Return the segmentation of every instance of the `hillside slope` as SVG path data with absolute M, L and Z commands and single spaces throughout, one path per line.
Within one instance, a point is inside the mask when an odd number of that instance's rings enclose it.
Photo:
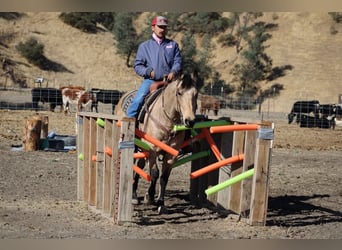
M 125 60 L 117 55 L 112 34 L 104 31 L 97 34 L 86 34 L 63 23 L 58 17 L 58 12 L 27 13 L 21 18 L 14 21 L 0 20 L 0 26 L 3 32 L 13 32 L 17 35 L 8 48 L 1 48 L 1 55 L 9 58 L 17 63 L 16 70 L 26 77 L 29 88 L 33 87 L 35 78 L 41 76 L 47 79 L 49 86 L 58 87 L 68 84 L 82 85 L 88 88 L 93 87 L 127 90 L 134 88 L 140 83 L 140 78 L 136 76 L 132 68 L 126 68 Z M 300 99 L 317 99 L 322 103 L 337 103 L 338 95 L 342 93 L 342 53 L 340 53 L 342 44 L 342 26 L 334 24 L 328 13 L 299 13 L 293 12 L 289 13 L 283 12 L 276 13 L 277 18 L 274 19 L 275 13 L 269 12 L 262 18 L 266 21 L 277 23 L 280 29 L 271 33 L 273 37 L 269 42 L 270 47 L 265 51 L 272 57 L 274 66 L 293 65 L 293 70 L 289 71 L 286 76 L 269 83 L 265 87 L 270 86 L 274 83 L 284 84 L 284 89 L 279 96 L 265 102 L 263 110 L 279 112 L 288 112 L 293 102 Z M 43 44 L 46 57 L 50 60 L 63 65 L 69 72 L 47 72 L 28 64 L 26 60 L 19 55 L 14 48 L 21 41 L 25 41 L 29 36 L 34 36 Z M 219 71 L 228 83 L 231 78 L 229 72 L 231 65 L 231 60 L 235 57 L 233 49 L 216 46 L 213 56 L 212 63 Z M 329 32 L 333 24 L 338 33 L 333 35 Z M 0 78 L 0 87 L 5 80 L 3 74 Z
M 28 79 L 29 87 L 34 84 L 33 80 L 37 77 L 41 76 L 47 79 L 49 86 L 58 87 L 68 84 L 77 85 L 82 85 L 86 87 L 113 88 L 119 88 L 124 90 L 131 89 L 140 79 L 136 77 L 132 68 L 127 68 L 125 64 L 125 60 L 119 57 L 116 53 L 113 36 L 110 32 L 100 32 L 96 34 L 86 34 L 64 23 L 58 18 L 59 12 L 38 12 L 36 13 L 25 13 L 25 16 L 15 21 L 0 20 L 0 26 L 5 28 L 5 30 L 15 32 L 17 37 L 11 44 L 11 49 L 7 51 L 12 60 L 20 62 L 19 69 Z M 32 35 L 44 45 L 44 54 L 49 60 L 63 65 L 69 72 L 55 72 L 43 71 L 36 67 L 28 64 L 25 58 L 22 58 L 14 48 L 20 41 L 24 42 Z

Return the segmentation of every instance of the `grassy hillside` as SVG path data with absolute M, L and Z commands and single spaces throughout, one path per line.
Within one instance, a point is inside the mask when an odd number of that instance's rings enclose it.
M 33 87 L 35 78 L 41 76 L 47 79 L 49 86 L 58 87 L 68 84 L 82 85 L 88 88 L 93 87 L 126 90 L 132 89 L 139 85 L 141 79 L 136 76 L 132 68 L 127 68 L 124 59 L 119 57 L 116 53 L 112 33 L 103 31 L 97 34 L 86 34 L 63 23 L 58 17 L 59 12 L 38 12 L 36 13 L 25 13 L 22 18 L 15 20 L 8 20 L 0 19 L 0 26 L 3 33 L 14 33 L 15 37 L 9 44 L 8 48 L 0 45 L 1 56 L 8 58 L 16 63 L 15 70 L 17 74 L 25 78 L 29 87 Z M 263 110 L 268 109 L 272 111 L 288 112 L 293 102 L 299 99 L 317 99 L 323 103 L 337 103 L 338 94 L 342 94 L 342 56 L 340 52 L 342 44 L 342 25 L 334 24 L 328 13 L 298 13 L 294 12 L 288 13 L 284 12 L 274 13 L 265 13 L 263 20 L 276 23 L 280 26 L 277 31 L 272 32 L 273 37 L 269 42 L 270 47 L 266 51 L 273 60 L 273 66 L 292 65 L 294 70 L 289 71 L 286 76 L 269 83 L 263 87 L 269 87 L 274 83 L 284 84 L 284 89 L 279 96 L 265 102 Z M 15 49 L 15 45 L 31 36 L 36 37 L 44 46 L 45 55 L 49 60 L 63 65 L 68 70 L 64 72 L 47 72 L 29 64 L 25 58 L 21 57 Z M 229 82 L 231 78 L 229 71 L 236 56 L 233 49 L 223 48 L 217 45 L 213 53 L 212 64 L 222 75 L 223 79 Z M 0 68 L 0 86 L 4 85 L 5 77 Z M 338 34 L 331 34 L 332 25 Z M 7 87 L 10 83 L 7 78 Z

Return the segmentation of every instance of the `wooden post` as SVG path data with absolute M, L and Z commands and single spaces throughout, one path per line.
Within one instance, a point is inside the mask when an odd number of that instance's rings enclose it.
M 23 150 L 26 151 L 35 151 L 39 149 L 39 144 L 41 133 L 42 124 L 42 120 L 36 116 L 32 118 L 27 120 L 26 120 L 24 129 L 23 144 Z
M 269 177 L 269 171 L 271 152 L 272 145 L 273 139 L 273 123 L 269 122 L 264 122 L 258 132 L 258 136 L 256 144 L 255 156 L 255 160 L 252 191 L 250 211 L 249 225 L 259 225 L 266 226 L 266 219 L 268 203 Z M 271 136 L 267 135 L 267 128 L 270 132 Z
M 89 195 L 90 185 L 89 187 L 90 179 L 90 140 L 89 136 L 90 124 L 90 117 L 83 116 L 83 153 L 84 157 L 83 164 L 83 180 L 84 178 L 83 185 L 83 200 L 87 203 L 89 199 Z
M 77 133 L 77 153 L 78 157 L 77 162 L 78 175 L 77 184 L 77 200 L 83 200 L 84 194 L 83 184 L 84 180 L 84 164 L 83 164 L 85 156 L 83 146 L 84 148 L 83 128 L 83 116 L 77 115 L 76 119 Z
M 135 127 L 135 120 L 131 118 L 124 118 L 122 121 L 119 146 L 120 151 L 120 176 L 119 189 L 117 223 L 120 224 L 127 222 L 131 222 L 132 218 L 132 212 L 133 208 L 131 200 L 132 199 L 132 195 L 133 165 L 133 156 L 135 145 L 134 147 Z

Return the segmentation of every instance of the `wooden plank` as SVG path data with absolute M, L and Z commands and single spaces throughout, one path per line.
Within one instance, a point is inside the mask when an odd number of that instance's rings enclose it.
M 104 156 L 104 185 L 103 208 L 103 212 L 107 214 L 108 213 L 109 214 L 110 212 L 111 202 L 112 188 L 111 190 L 112 182 L 112 156 L 109 155 L 105 153 Z M 113 120 L 107 119 L 105 121 L 104 144 L 104 148 L 108 147 L 114 151 L 113 148 Z
M 219 175 L 219 169 L 212 171 L 205 175 L 207 178 L 207 184 L 204 189 L 203 192 L 205 195 L 205 191 L 208 187 L 216 185 L 218 183 Z M 217 148 L 220 150 L 219 145 L 220 147 L 221 143 L 222 134 L 211 134 L 213 140 Z M 216 192 L 215 194 L 208 196 L 207 199 L 208 200 L 212 203 L 216 205 L 217 205 L 217 201 L 218 197 L 216 196 L 218 195 Z M 208 165 L 213 163 L 218 162 L 218 161 L 215 155 L 213 153 L 209 156 L 209 160 Z M 220 151 L 220 155 L 221 159 L 223 157 Z
M 78 158 L 77 159 L 77 200 L 81 201 L 84 197 L 84 189 L 83 185 L 84 180 L 84 154 L 83 150 L 84 146 L 84 142 L 83 137 L 84 137 L 83 130 L 83 116 L 78 116 L 76 117 L 77 135 L 77 142 L 76 140 L 77 145 L 76 149 Z M 83 160 L 79 158 L 80 154 L 82 154 L 83 156 Z
M 79 115 L 84 116 L 91 118 L 110 119 L 108 120 L 120 120 L 121 118 L 121 116 L 114 115 L 110 114 L 101 113 L 87 112 L 79 112 Z
M 239 213 L 240 207 L 241 186 L 241 182 L 231 185 L 229 189 L 229 209 L 235 213 Z M 244 145 L 245 131 L 236 131 L 234 132 L 233 143 L 232 156 L 245 153 L 244 152 Z M 232 163 L 231 166 L 231 178 L 242 173 L 243 161 L 238 161 L 240 162 Z
M 90 180 L 90 159 L 91 161 L 90 153 L 90 143 L 89 136 L 90 122 L 90 118 L 83 116 L 83 153 L 84 157 L 83 164 L 84 167 L 83 172 L 83 179 L 84 177 L 83 186 L 83 200 L 87 202 L 87 204 L 89 200 Z
M 252 131 L 246 131 L 245 146 L 244 155 L 243 168 L 243 172 L 244 172 L 250 169 L 254 168 L 254 160 L 256 143 L 256 139 L 257 131 L 255 130 L 256 131 L 250 130 Z M 252 183 L 253 177 L 246 179 L 241 182 L 241 191 L 240 210 L 239 212 L 241 216 L 245 218 L 248 217 L 250 207 L 251 199 Z
M 197 178 L 193 179 L 190 179 L 190 200 L 192 204 L 196 204 L 200 201 L 198 201 L 199 187 L 199 179 Z M 191 162 L 191 172 L 193 172 L 201 168 L 203 164 L 203 160 L 201 158 Z M 204 149 L 201 142 L 197 141 L 198 142 L 193 143 L 192 148 L 193 146 L 193 153 L 197 153 L 200 152 Z
M 271 151 L 273 139 L 264 139 L 260 138 L 260 134 L 258 131 L 258 137 L 256 143 L 255 159 L 253 180 L 250 213 L 249 224 L 252 225 L 258 225 L 265 226 L 266 224 L 267 209 L 268 203 L 269 179 L 269 171 L 271 155 Z M 273 123 L 269 122 L 263 122 L 262 128 L 273 128 Z
M 122 120 L 122 124 L 120 138 L 120 148 L 121 153 L 120 158 L 120 172 L 119 195 L 118 212 L 117 223 L 120 224 L 132 221 L 132 214 L 133 210 L 132 201 L 132 191 L 133 169 L 132 170 L 133 162 L 134 144 L 135 130 L 135 119 L 125 118 Z
M 121 128 L 122 127 L 118 127 L 113 121 L 113 125 L 112 129 L 113 133 L 112 137 L 113 139 L 112 143 L 113 153 L 111 161 L 111 184 L 110 211 L 110 215 L 114 220 L 116 223 L 117 221 L 118 206 L 119 194 L 119 190 L 120 168 L 120 152 L 118 148 L 118 143 L 120 138 Z
M 96 208 L 101 210 L 103 208 L 104 190 L 104 140 L 104 136 L 105 128 L 99 125 L 97 125 L 96 146 Z
M 89 137 L 90 141 L 89 142 L 90 151 L 89 149 L 90 156 L 89 159 L 90 173 L 89 186 L 90 184 L 89 197 L 89 202 L 88 200 L 89 205 L 94 206 L 96 205 L 96 165 L 94 161 L 92 161 L 92 156 L 97 154 L 96 153 L 96 140 L 97 130 L 96 126 L 97 126 L 95 118 L 90 118 Z
M 220 148 L 221 153 L 224 158 L 228 158 L 232 156 L 233 135 L 233 131 L 228 133 L 222 133 L 221 136 L 222 138 Z M 229 189 L 226 189 L 219 192 L 218 191 L 217 198 L 217 205 L 220 207 L 228 210 L 229 208 L 228 204 L 229 198 Z M 221 167 L 219 170 L 219 174 L 218 183 L 225 181 L 230 178 L 231 174 L 231 164 L 229 164 L 229 165 Z

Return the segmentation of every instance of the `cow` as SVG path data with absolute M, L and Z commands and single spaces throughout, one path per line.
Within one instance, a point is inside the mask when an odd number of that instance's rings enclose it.
M 93 97 L 92 97 L 91 93 L 87 92 L 84 87 L 76 86 L 64 86 L 60 88 L 62 94 L 63 106 L 65 115 L 66 114 L 71 111 L 70 110 L 70 103 L 75 104 L 77 108 L 77 112 L 82 111 L 82 107 L 87 107 L 92 101 Z
M 334 130 L 335 128 L 337 119 L 340 119 L 342 115 L 342 105 L 340 104 L 321 104 L 319 108 L 319 113 L 320 111 L 321 118 L 327 120 L 327 122 L 331 125 Z
M 297 115 L 297 121 L 300 125 L 300 127 L 311 127 L 326 128 L 330 128 L 335 129 L 336 121 L 336 117 L 340 112 L 341 107 L 335 104 L 320 104 L 317 106 L 315 106 L 315 112 L 313 112 L 311 108 L 306 110 L 301 109 L 302 112 L 301 112 L 295 115 Z M 310 115 L 311 112 L 314 113 L 314 116 Z
M 300 123 L 301 119 L 303 116 L 303 115 L 307 116 L 312 113 L 315 118 L 319 118 L 319 101 L 317 100 L 313 100 L 311 101 L 298 101 L 294 103 L 290 113 L 288 115 L 288 121 L 289 125 L 293 120 L 295 116 L 296 118 L 296 122 L 299 123 Z
M 200 112 L 202 115 L 209 114 L 210 110 L 213 110 L 214 115 L 217 117 L 220 106 L 220 100 L 217 98 L 213 96 L 205 95 L 201 95 L 200 100 L 200 104 L 201 104 L 200 108 Z
M 54 88 L 33 88 L 32 90 L 31 88 L 32 100 L 32 105 L 36 112 L 37 110 L 38 112 L 38 103 L 40 102 L 45 103 L 49 103 L 49 110 L 53 112 L 56 106 L 61 106 L 61 111 L 63 103 L 62 99 L 62 95 L 61 90 Z
M 118 103 L 121 97 L 124 93 L 117 90 L 108 90 L 104 89 L 92 88 L 90 91 L 90 92 L 92 99 L 91 109 L 93 112 L 94 108 L 97 113 L 98 111 L 98 102 L 104 103 L 107 104 L 112 104 L 112 114 L 114 114 L 114 111 L 115 107 Z

